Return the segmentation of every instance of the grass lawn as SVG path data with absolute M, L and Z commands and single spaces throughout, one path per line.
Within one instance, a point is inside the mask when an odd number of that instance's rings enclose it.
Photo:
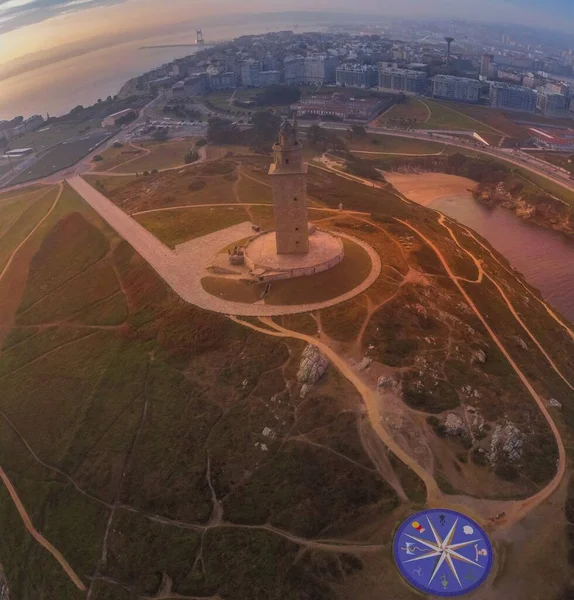
M 165 244 L 173 248 L 177 245 L 190 240 L 245 221 L 249 221 L 249 216 L 243 207 L 236 207 L 206 208 L 196 208 L 148 213 L 135 216 L 136 220 L 150 231 Z
M 445 149 L 445 144 L 438 142 L 397 137 L 393 136 L 374 134 L 369 134 L 363 137 L 355 136 L 350 141 L 343 138 L 348 144 L 351 151 L 376 152 L 393 154 L 397 153 L 414 154 L 435 154 L 440 153 Z
M 117 173 L 131 173 L 149 171 L 156 169 L 160 170 L 178 166 L 185 164 L 184 158 L 188 151 L 194 148 L 195 138 L 187 138 L 172 141 L 162 142 L 147 142 L 141 145 L 150 151 L 150 153 L 126 164 L 110 169 Z
M 50 186 L 45 186 L 38 184 L 11 190 L 7 192 L 1 193 L 0 191 L 0 203 L 6 200 L 17 198 L 22 198 L 29 195 L 41 190 L 47 190 Z
M 54 187 L 45 191 L 43 190 L 33 195 L 33 201 L 30 203 L 30 197 L 24 199 L 26 210 L 20 210 L 20 203 L 17 210 L 12 204 L 12 210 L 8 209 L 0 211 L 0 230 L 4 230 L 0 240 L 0 272 L 3 270 L 12 252 L 28 235 L 36 226 L 47 213 L 50 209 L 59 191 Z
M 81 176 L 91 185 L 99 189 L 98 182 L 100 182 L 104 187 L 101 191 L 104 193 L 113 191 L 122 187 L 137 179 L 135 175 L 127 175 L 119 177 L 100 175 L 92 175 L 88 173 Z
M 51 187 L 46 187 L 29 194 L 21 196 L 16 196 L 0 201 L 0 240 L 13 226 L 17 227 L 18 218 L 24 214 L 29 207 L 45 195 L 49 193 Z
M 416 121 L 417 123 L 422 124 L 429 118 L 430 113 L 423 101 L 417 98 L 407 97 L 404 102 L 395 104 L 391 108 L 378 118 L 376 124 L 379 125 L 388 125 L 398 120 L 399 121 L 403 119 Z
M 89 119 L 87 120 L 75 121 L 64 123 L 56 123 L 42 127 L 37 131 L 27 133 L 12 142 L 12 147 L 30 147 L 37 151 L 41 151 L 70 138 L 83 135 L 97 131 L 101 129 L 101 119 Z
M 249 171 L 245 170 L 241 177 L 237 190 L 240 202 L 249 203 L 260 203 L 271 204 L 273 200 L 271 187 L 252 178 L 261 179 L 260 176 L 251 174 Z
M 416 125 L 417 128 L 430 129 L 465 130 L 489 133 L 501 135 L 499 131 L 479 121 L 474 119 L 458 110 L 459 105 L 452 103 L 448 104 L 431 100 L 425 99 L 424 103 L 428 106 L 431 111 L 431 117 L 424 123 L 420 123 Z
M 345 256 L 341 263 L 329 270 L 310 277 L 303 277 L 292 280 L 279 281 L 271 283 L 271 288 L 265 299 L 266 304 L 287 305 L 322 302 L 341 295 L 353 289 L 363 281 L 370 273 L 372 265 L 369 255 L 362 247 L 347 239 L 343 238 Z
M 543 190 L 557 197 L 574 206 L 574 191 L 567 188 L 558 183 L 552 181 L 541 175 L 536 174 L 528 170 L 512 165 L 512 168 L 519 174 L 526 179 L 530 181 Z
M 98 143 L 103 141 L 109 134 L 109 132 L 104 132 L 99 134 L 95 134 L 87 138 L 68 142 L 64 142 L 50 150 L 42 157 L 12 180 L 10 183 L 14 185 L 42 178 L 76 163 L 83 157 L 89 153 Z
M 259 301 L 264 290 L 264 285 L 231 279 L 227 279 L 220 277 L 204 277 L 201 281 L 201 285 L 208 293 L 225 300 L 233 302 L 249 303 L 250 304 Z
M 99 154 L 104 160 L 100 161 L 94 161 L 94 170 L 101 171 L 110 171 L 121 164 L 142 154 L 144 151 L 129 144 L 120 146 L 122 147 L 116 149 L 113 145 Z

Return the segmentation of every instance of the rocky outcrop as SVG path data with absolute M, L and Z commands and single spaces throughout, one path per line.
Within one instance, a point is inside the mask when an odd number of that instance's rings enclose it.
M 496 466 L 500 462 L 517 462 L 522 458 L 525 436 L 512 422 L 508 421 L 503 425 L 497 425 L 492 435 L 488 458 L 492 466 Z
M 467 434 L 467 430 L 465 425 L 463 421 L 459 416 L 454 413 L 449 413 L 447 416 L 444 424 L 447 434 L 453 436 L 461 435 L 462 436 Z
M 510 209 L 520 218 L 531 221 L 541 226 L 559 231 L 574 237 L 574 208 L 561 200 L 543 192 L 535 196 L 524 194 L 519 186 L 508 190 L 503 181 L 496 184 L 486 183 L 477 185 L 474 191 L 474 197 L 479 201 L 490 206 L 498 206 Z
M 301 357 L 297 374 L 297 378 L 298 382 L 310 386 L 316 383 L 323 375 L 329 363 L 328 359 L 322 355 L 316 346 L 309 344 L 304 350 Z
M 0 600 L 10 600 L 10 597 L 8 585 L 4 572 L 0 564 Z

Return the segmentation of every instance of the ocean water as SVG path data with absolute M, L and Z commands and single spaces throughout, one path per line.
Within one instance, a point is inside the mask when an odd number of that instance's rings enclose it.
M 195 29 L 190 28 L 189 32 L 150 37 L 115 45 L 77 56 L 0 81 L 0 119 L 12 118 L 18 115 L 47 114 L 58 116 L 64 114 L 79 104 L 89 105 L 101 98 L 116 94 L 127 80 L 175 59 L 190 55 L 198 50 L 194 46 L 184 47 L 142 49 L 142 46 L 176 44 L 192 44 L 195 39 Z M 229 40 L 242 35 L 263 33 L 293 28 L 293 22 L 275 22 L 263 22 L 204 29 L 204 36 L 207 41 Z M 322 29 L 314 26 L 313 30 Z
M 439 199 L 431 203 L 430 207 L 438 210 L 475 230 L 485 238 L 508 259 L 514 268 L 523 274 L 528 282 L 537 287 L 548 302 L 574 323 L 574 240 L 558 232 L 542 228 L 521 219 L 508 209 L 488 207 L 474 200 L 470 195 Z

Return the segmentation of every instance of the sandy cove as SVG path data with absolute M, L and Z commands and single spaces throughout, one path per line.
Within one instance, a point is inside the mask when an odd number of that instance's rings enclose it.
M 385 179 L 395 187 L 400 192 L 405 196 L 413 201 L 425 206 L 429 205 L 434 201 L 445 197 L 462 196 L 471 196 L 471 190 L 478 184 L 470 179 L 454 175 L 439 173 L 403 173 L 393 172 L 391 173 L 385 173 Z

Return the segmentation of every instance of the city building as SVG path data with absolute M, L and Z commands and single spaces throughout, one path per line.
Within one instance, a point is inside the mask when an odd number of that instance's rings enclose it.
M 488 79 L 491 75 L 491 67 L 494 59 L 493 55 L 489 54 L 484 54 L 481 60 L 480 71 L 480 75 L 484 80 Z
M 570 151 L 574 150 L 574 130 L 571 129 L 561 130 L 559 134 L 556 133 L 557 129 L 529 128 L 529 132 L 538 147 L 546 149 L 561 151 Z
M 436 75 L 433 79 L 433 97 L 456 101 L 472 103 L 477 103 L 480 98 L 482 86 L 480 81 L 472 79 L 452 76 L 448 75 Z
M 237 79 L 235 73 L 232 71 L 228 71 L 228 72 L 213 74 L 209 76 L 209 88 L 214 91 L 226 90 L 235 88 L 237 84 Z
M 426 72 L 409 69 L 387 68 L 382 68 L 379 72 L 379 87 L 381 90 L 409 94 L 419 94 L 425 91 L 428 78 Z
M 210 79 L 208 75 L 204 73 L 199 73 L 191 76 L 182 82 L 177 82 L 171 89 L 171 94 L 174 99 L 185 99 L 183 98 L 198 96 L 206 94 L 209 90 Z
M 375 66 L 367 65 L 347 64 L 337 67 L 336 72 L 336 82 L 337 86 L 363 88 L 371 88 L 377 86 L 378 82 L 378 71 Z
M 335 83 L 336 71 L 339 61 L 336 57 L 321 55 L 305 57 L 298 56 L 286 59 L 284 63 L 284 75 L 286 84 L 308 84 L 321 85 L 327 83 Z
M 292 84 L 302 83 L 304 81 L 305 73 L 305 58 L 300 56 L 288 58 L 284 62 L 284 73 L 285 83 Z
M 103 119 L 102 123 L 102 127 L 117 127 L 128 122 L 135 119 L 137 116 L 136 112 L 132 109 L 126 109 L 110 115 Z
M 241 82 L 244 87 L 260 87 L 260 81 L 261 63 L 252 59 L 245 61 L 241 67 Z
M 551 116 L 559 116 L 565 113 L 568 106 L 569 98 L 565 95 L 553 92 L 551 86 L 538 91 L 537 102 L 536 106 L 544 115 Z
M 332 95 L 319 95 L 302 98 L 298 103 L 292 105 L 291 108 L 297 112 L 297 116 L 302 117 L 316 117 L 325 119 L 340 120 L 369 121 L 383 110 L 389 107 L 393 103 L 392 99 L 364 98 L 349 98 L 341 93 L 335 93 Z
M 537 96 L 536 92 L 530 88 L 495 82 L 490 85 L 490 102 L 492 107 L 519 111 L 534 112 L 536 108 Z
M 304 83 L 319 85 L 335 82 L 336 74 L 336 70 L 339 63 L 337 58 L 321 55 L 307 56 L 304 61 Z
M 279 84 L 281 80 L 281 76 L 280 71 L 276 70 L 270 70 L 268 71 L 260 71 L 259 78 L 261 87 Z
M 157 90 L 162 89 L 171 88 L 176 81 L 177 77 L 168 76 L 164 76 L 166 77 L 162 77 L 148 81 L 146 84 L 147 90 L 152 93 Z
M 523 79 L 523 73 L 521 72 L 509 69 L 498 69 L 497 74 L 497 78 L 501 81 L 511 83 L 515 85 L 522 85 Z

